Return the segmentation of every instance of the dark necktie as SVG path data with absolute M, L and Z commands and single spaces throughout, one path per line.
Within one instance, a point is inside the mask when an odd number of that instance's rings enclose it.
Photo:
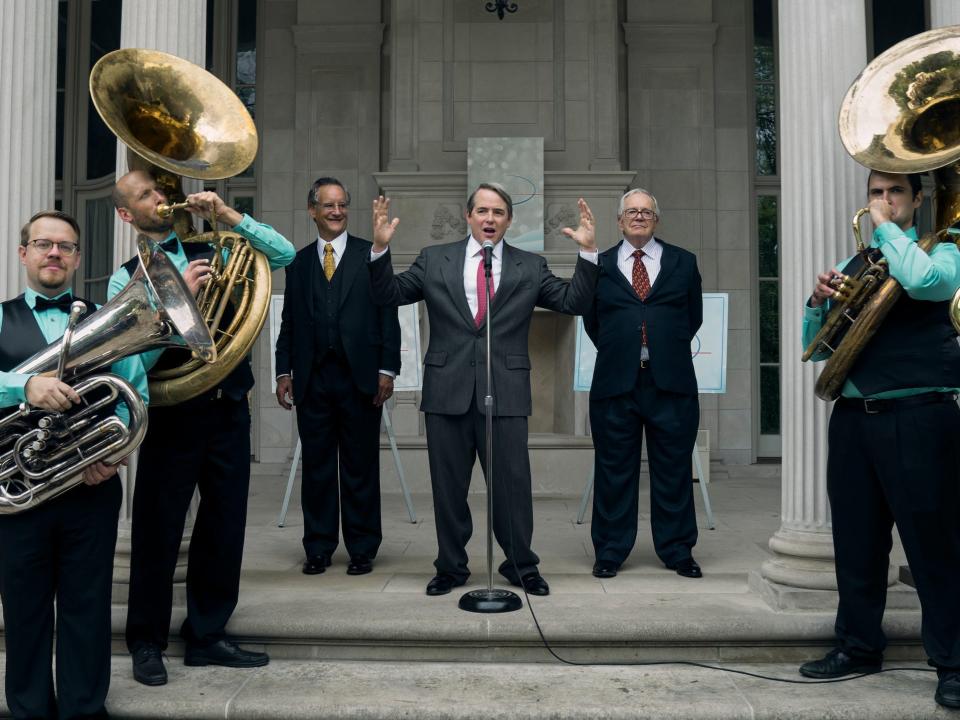
M 475 319 L 476 327 L 479 328 L 482 324 L 486 315 L 487 311 L 486 293 L 484 287 L 486 277 L 483 259 L 482 258 L 478 265 L 476 281 L 477 303 L 477 313 Z M 495 292 L 492 274 L 489 280 L 490 294 L 491 303 L 492 302 Z
M 642 260 L 644 254 L 643 250 L 638 249 L 633 252 L 634 261 L 632 273 L 632 285 L 639 298 L 644 301 L 648 295 L 651 287 L 648 272 Z M 642 325 L 642 343 L 647 346 L 647 334 L 645 320 Z
M 71 305 L 74 299 L 71 294 L 66 294 L 54 299 L 48 299 L 37 294 L 35 301 L 35 311 L 40 312 L 50 309 L 56 309 L 66 313 L 70 312 Z
M 168 253 L 175 254 L 178 248 L 178 239 L 176 235 L 166 240 L 160 244 L 161 249 Z

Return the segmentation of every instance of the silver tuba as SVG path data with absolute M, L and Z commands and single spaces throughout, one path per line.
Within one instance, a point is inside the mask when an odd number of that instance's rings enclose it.
M 82 482 L 82 470 L 98 461 L 116 463 L 138 447 L 147 430 L 147 410 L 134 386 L 114 374 L 95 372 L 124 357 L 164 346 L 188 346 L 196 357 L 208 363 L 216 359 L 216 346 L 179 271 L 155 242 L 141 235 L 138 239 L 139 263 L 128 284 L 109 302 L 67 332 L 65 336 L 11 370 L 15 373 L 55 374 L 72 385 L 83 401 L 64 413 L 31 408 L 26 403 L 0 419 L 0 515 L 21 512 L 53 498 Z M 130 412 L 129 427 L 111 412 L 116 401 L 124 401 Z

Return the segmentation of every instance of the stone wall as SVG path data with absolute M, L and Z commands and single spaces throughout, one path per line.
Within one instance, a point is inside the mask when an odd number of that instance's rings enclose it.
M 545 255 L 556 274 L 569 277 L 577 254 L 559 228 L 576 223 L 576 197 L 585 196 L 596 214 L 600 248 L 616 243 L 616 201 L 626 187 L 641 185 L 658 196 L 663 213 L 660 235 L 698 254 L 705 290 L 731 293 L 727 395 L 702 395 L 702 426 L 710 431 L 714 456 L 736 463 L 752 461 L 754 435 L 751 223 L 748 0 L 597 0 L 525 0 L 502 21 L 474 0 L 360 0 L 347 4 L 322 1 L 264 0 L 263 71 L 258 93 L 263 150 L 260 215 L 302 247 L 316 237 L 304 207 L 309 183 L 320 174 L 337 174 L 353 192 L 350 231 L 370 237 L 370 202 L 381 188 L 394 199 L 392 211 L 402 219 L 393 248 L 398 269 L 408 265 L 424 245 L 463 237 L 466 188 L 466 143 L 469 136 L 541 136 L 545 138 Z M 557 435 L 552 441 L 589 454 L 578 438 L 588 433 L 585 397 L 572 391 L 574 321 L 548 312 L 537 313 L 531 333 L 534 397 L 531 432 Z M 270 390 L 269 342 L 259 343 L 260 459 L 280 463 L 289 455 L 291 416 L 277 407 Z M 416 446 L 423 431 L 415 393 L 403 393 L 393 414 L 399 436 Z

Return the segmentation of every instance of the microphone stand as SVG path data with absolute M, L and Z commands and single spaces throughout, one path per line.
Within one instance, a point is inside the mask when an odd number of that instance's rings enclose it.
M 487 248 L 485 243 L 484 251 L 486 314 L 486 395 L 484 399 L 486 448 L 487 512 L 487 588 L 470 591 L 461 596 L 458 605 L 461 610 L 480 613 L 500 613 L 518 610 L 523 606 L 519 596 L 511 591 L 493 587 L 493 494 L 494 490 L 493 439 L 493 415 L 494 401 L 492 387 L 492 366 L 491 361 L 492 331 L 491 296 L 492 264 L 492 244 Z

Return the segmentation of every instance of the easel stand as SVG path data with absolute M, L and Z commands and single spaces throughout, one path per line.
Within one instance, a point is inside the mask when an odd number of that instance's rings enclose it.
M 485 282 L 486 310 L 486 383 L 487 393 L 484 400 L 486 447 L 487 525 L 487 588 L 468 592 L 461 596 L 458 605 L 461 610 L 480 613 L 500 613 L 518 610 L 523 606 L 519 596 L 511 591 L 493 587 L 493 503 L 494 481 L 493 448 L 493 408 L 491 351 L 492 339 L 491 286 L 492 264 L 486 264 Z M 485 252 L 485 258 L 491 256 L 492 252 Z
M 397 445 L 395 433 L 389 409 L 385 403 L 382 409 L 382 415 L 387 433 L 399 481 L 410 522 L 415 524 L 417 520 L 406 480 Z M 284 527 L 286 514 L 287 514 L 297 471 L 302 453 L 302 441 L 298 438 L 290 470 L 280 513 L 278 519 L 278 527 Z

